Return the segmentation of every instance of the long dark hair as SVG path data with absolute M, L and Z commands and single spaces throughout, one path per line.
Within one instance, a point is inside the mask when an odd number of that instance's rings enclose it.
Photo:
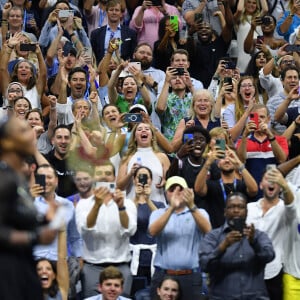
M 170 17 L 168 16 L 166 16 L 162 18 L 159 23 L 158 34 L 159 41 L 160 40 L 162 40 L 165 34 L 166 30 L 166 21 L 170 19 Z M 174 37 L 174 39 L 177 43 L 179 40 L 179 31 L 177 31 Z
M 47 261 L 51 265 L 52 269 L 55 274 L 56 277 L 53 280 L 51 285 L 47 291 L 47 294 L 51 297 L 55 297 L 57 294 L 59 290 L 59 288 L 57 280 L 57 271 L 56 264 L 52 261 L 46 258 L 41 258 L 36 261 L 36 266 L 37 266 L 39 262 L 43 261 Z

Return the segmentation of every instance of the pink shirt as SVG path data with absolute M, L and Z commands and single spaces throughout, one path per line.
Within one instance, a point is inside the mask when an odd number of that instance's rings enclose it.
M 137 26 L 135 22 L 136 17 L 141 9 L 143 7 L 138 6 L 135 10 L 129 25 L 129 27 L 137 32 L 137 40 L 138 44 L 145 42 L 151 45 L 153 49 L 154 42 L 158 40 L 158 35 L 159 21 L 164 17 L 163 13 L 158 10 L 155 6 L 145 10 L 144 13 L 143 22 L 141 27 Z M 182 25 L 181 21 L 181 17 L 179 12 L 176 7 L 165 3 L 168 15 L 178 15 L 179 25 L 180 29 Z

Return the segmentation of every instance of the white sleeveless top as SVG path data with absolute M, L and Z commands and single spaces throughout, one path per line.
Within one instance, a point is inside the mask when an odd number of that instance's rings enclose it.
M 27 89 L 25 86 L 23 86 L 24 90 L 24 95 L 30 102 L 33 109 L 36 108 L 41 109 L 41 95 L 39 95 L 37 89 L 35 85 L 32 89 L 28 90 Z

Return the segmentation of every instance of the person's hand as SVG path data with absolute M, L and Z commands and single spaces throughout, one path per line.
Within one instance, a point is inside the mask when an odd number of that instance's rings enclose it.
M 149 74 L 146 75 L 145 73 L 144 76 L 143 80 L 145 83 L 146 84 L 151 87 L 152 87 L 155 81 L 153 77 Z
M 162 5 L 161 6 L 157 6 L 158 10 L 163 14 L 166 15 L 167 13 L 167 9 L 166 5 L 165 0 L 163 0 L 161 1 Z
M 181 188 L 178 186 L 176 186 L 171 196 L 170 201 L 170 205 L 172 208 L 174 210 L 180 207 L 181 204 L 183 200 L 182 198 L 182 194 L 180 190 Z
M 132 176 L 133 176 L 137 168 L 141 167 L 140 164 L 136 163 L 134 163 L 130 170 L 129 174 Z
M 185 188 L 183 191 L 183 199 L 186 205 L 189 209 L 193 208 L 195 206 L 194 199 L 194 194 L 193 189 L 189 188 Z
M 120 43 L 120 39 L 116 38 L 113 38 L 109 41 L 109 45 L 107 51 L 111 53 L 113 53 L 113 52 L 118 50 L 119 48 Z
M 51 23 L 55 23 L 58 19 L 58 15 L 59 9 L 57 9 L 53 10 L 49 15 L 48 18 L 48 22 Z
M 34 185 L 30 186 L 30 193 L 33 198 L 35 198 L 39 196 L 45 192 L 44 189 L 44 187 L 38 184 L 32 184 Z
M 99 207 L 104 203 L 108 201 L 112 198 L 112 196 L 108 188 L 104 187 L 99 187 L 94 190 L 94 196 L 95 202 Z
M 182 78 L 184 83 L 189 90 L 190 91 L 192 91 L 193 87 L 193 85 L 190 75 L 188 71 L 184 70 L 184 75 L 180 78 Z
M 289 46 L 289 43 L 286 43 L 277 50 L 278 57 L 282 57 L 288 54 L 289 52 L 286 51 L 285 48 L 288 44 Z
M 169 83 L 170 85 L 171 80 L 176 78 L 177 74 L 177 72 L 176 68 L 171 67 L 167 67 L 166 72 L 165 81 Z
M 227 122 L 223 119 L 221 119 L 221 127 L 228 131 L 229 130 L 229 126 Z
M 67 19 L 67 21 L 65 22 L 63 26 L 65 30 L 69 33 L 69 35 L 73 33 L 74 16 L 74 15 L 71 14 Z
M 119 209 L 124 207 L 124 192 L 119 189 L 116 189 L 114 194 L 113 195 L 113 199 L 117 205 Z
M 246 226 L 243 231 L 244 236 L 246 236 L 250 244 L 253 244 L 254 240 L 255 230 L 255 228 L 253 224 L 249 225 L 251 226 Z
M 269 182 L 278 184 L 280 187 L 286 189 L 287 185 L 287 183 L 281 172 L 276 168 L 271 168 L 273 169 L 268 170 L 266 174 L 266 177 Z
M 94 83 L 95 79 L 96 79 L 97 73 L 93 66 L 90 64 L 88 65 L 89 81 L 90 83 Z
M 143 75 L 142 71 L 139 69 L 134 65 L 128 65 L 128 70 L 133 76 L 137 81 L 142 81 Z
M 236 169 L 242 166 L 243 165 L 239 158 L 238 157 L 235 151 L 231 149 L 228 147 L 227 146 L 226 155 L 228 159 L 229 159 Z
M 261 122 L 258 127 L 259 131 L 267 135 L 268 137 L 269 138 L 274 136 L 269 127 L 268 124 L 267 124 L 263 122 Z
M 246 137 L 251 133 L 255 131 L 256 130 L 257 130 L 255 122 L 253 120 L 249 120 L 249 121 L 245 126 L 243 133 L 243 136 Z
M 148 197 L 150 197 L 151 191 L 151 185 L 147 184 L 145 184 L 143 188 L 144 190 L 144 192 L 147 197 L 147 199 L 151 199 Z
M 226 247 L 227 248 L 233 244 L 242 240 L 243 236 L 239 231 L 230 231 L 226 236 L 224 241 L 223 242 L 225 243 Z
M 57 19 L 57 23 L 58 33 L 57 32 L 58 36 L 62 37 L 64 33 L 64 32 L 63 28 L 59 19 Z
M 7 41 L 7 45 L 11 48 L 15 47 L 21 43 L 21 39 L 23 36 L 21 32 L 18 32 L 13 35 L 15 36 L 10 37 Z
M 299 86 L 296 86 L 292 88 L 289 93 L 287 97 L 287 100 L 291 103 L 292 101 L 299 100 L 300 97 L 299 92 Z
M 210 165 L 216 160 L 221 159 L 225 157 L 225 151 L 220 149 L 214 144 L 213 145 L 213 146 L 211 150 L 207 153 L 207 161 Z
M 180 159 L 186 156 L 194 149 L 193 140 L 189 140 L 183 144 L 180 148 L 177 153 L 177 157 Z
M 141 183 L 137 183 L 135 186 L 135 192 L 137 196 L 139 196 L 143 194 L 144 192 L 144 187 Z
M 187 121 L 185 125 L 186 127 L 187 128 L 195 126 L 195 122 L 192 118 L 191 120 Z
M 50 108 L 53 109 L 56 107 L 57 101 L 57 97 L 54 95 L 48 95 L 48 100 L 50 104 Z
M 80 18 L 76 16 L 74 16 L 73 21 L 76 29 L 81 30 L 83 29 L 82 22 L 81 18 Z
M 45 133 L 44 127 L 42 126 L 36 125 L 38 126 L 34 126 L 33 129 L 36 133 L 36 135 L 39 137 L 44 131 Z
M 152 1 L 145 0 L 145 2 L 144 0 L 141 7 L 142 11 L 146 11 L 145 10 L 150 8 L 152 5 Z
M 96 91 L 92 91 L 90 94 L 89 99 L 91 102 L 91 103 L 95 103 L 97 104 L 99 100 L 99 97 L 97 92 Z
M 251 23 L 251 27 L 254 31 L 256 28 L 256 27 L 262 24 L 261 18 L 262 17 L 258 16 L 254 18 L 252 18 Z
M 142 122 L 148 124 L 152 124 L 151 118 L 150 118 L 149 114 L 148 114 L 143 111 L 140 112 L 140 113 L 142 116 Z
M 4 4 L 2 11 L 2 20 L 5 20 L 3 19 L 7 20 L 8 18 L 8 14 L 10 10 L 12 7 L 12 6 L 11 2 L 8 2 Z
M 193 36 L 194 34 L 200 30 L 201 23 L 199 22 L 194 22 L 191 24 L 190 25 L 188 29 L 188 34 L 189 36 Z
M 165 186 L 166 181 L 164 177 L 159 176 L 160 178 L 159 182 L 155 184 L 155 185 L 157 189 L 162 188 Z
M 48 202 L 48 208 L 46 213 L 45 218 L 48 222 L 51 222 L 53 219 L 56 213 L 59 206 L 59 205 L 54 199 Z

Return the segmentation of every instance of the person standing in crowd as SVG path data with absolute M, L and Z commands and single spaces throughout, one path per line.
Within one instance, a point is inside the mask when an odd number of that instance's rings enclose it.
M 200 299 L 202 283 L 201 278 L 201 272 L 197 253 L 200 247 L 202 235 L 208 232 L 211 228 L 208 215 L 203 209 L 198 209 L 194 202 L 194 195 L 193 190 L 188 188 L 186 181 L 182 177 L 174 176 L 168 179 L 165 186 L 166 195 L 169 205 L 168 207 L 156 210 L 151 214 L 149 224 L 149 231 L 150 235 L 157 238 L 157 250 L 154 262 L 155 270 L 151 284 L 151 296 L 153 297 L 159 284 L 165 275 L 173 275 L 180 283 L 182 290 L 183 299 Z
M 293 209 L 293 205 L 291 206 L 294 200 L 293 192 L 279 170 L 272 168 L 265 172 L 260 185 L 263 192 L 263 197 L 256 202 L 248 203 L 247 207 L 248 211 L 246 223 L 249 224 L 253 223 L 256 228 L 267 233 L 272 242 L 275 252 L 275 259 L 266 265 L 264 277 L 270 300 L 282 300 L 283 294 L 283 284 L 282 280 L 283 272 L 283 264 L 285 236 L 288 227 L 292 225 L 293 220 L 291 217 Z M 283 200 L 278 197 L 281 191 Z
M 0 299 L 30 299 L 43 300 L 43 295 L 41 285 L 37 275 L 32 254 L 33 246 L 38 243 L 43 244 L 47 244 L 52 242 L 56 235 L 57 231 L 46 227 L 39 227 L 37 219 L 37 214 L 33 202 L 22 174 L 22 169 L 25 158 L 30 155 L 34 155 L 36 150 L 34 143 L 33 132 L 28 123 L 22 120 L 11 118 L 10 120 L 2 124 L 0 128 L 0 173 L 1 177 L 0 188 L 1 199 L 0 204 L 0 269 L 1 273 L 0 280 Z
M 274 259 L 275 254 L 272 243 L 267 234 L 256 229 L 252 224 L 246 228 L 245 222 L 247 215 L 247 199 L 243 194 L 235 192 L 229 195 L 226 201 L 225 214 L 226 221 L 223 226 L 215 229 L 206 234 L 200 245 L 200 264 L 204 271 L 208 273 L 210 278 L 209 289 L 209 299 L 213 300 L 224 299 L 222 300 L 239 299 L 253 299 L 260 300 L 269 299 L 264 280 L 264 273 L 265 265 Z
M 77 227 L 83 239 L 83 257 L 84 261 L 82 285 L 83 289 L 83 297 L 90 297 L 96 295 L 96 289 L 98 284 L 99 272 L 109 266 L 116 266 L 123 274 L 125 279 L 124 286 L 124 293 L 130 294 L 132 282 L 132 277 L 129 266 L 130 257 L 129 242 L 129 238 L 135 233 L 137 225 L 137 210 L 135 205 L 132 200 L 124 198 L 124 194 L 121 190 L 117 189 L 113 191 L 105 187 L 100 187 L 95 189 L 93 195 L 89 198 L 80 200 L 76 207 L 76 219 Z M 115 179 L 114 175 L 111 183 L 114 184 Z

